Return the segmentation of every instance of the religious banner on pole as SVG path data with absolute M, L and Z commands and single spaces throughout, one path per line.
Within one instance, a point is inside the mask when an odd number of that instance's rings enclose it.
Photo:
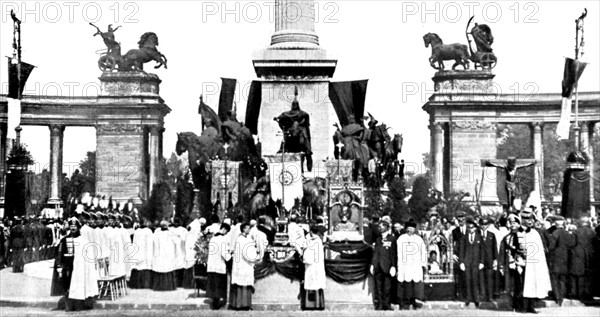
M 353 160 L 326 160 L 325 164 L 327 172 L 327 177 L 334 183 L 339 183 L 350 182 L 352 178 Z
M 285 153 L 284 155 L 280 154 L 265 156 L 264 158 L 269 167 L 269 173 L 271 188 L 271 197 L 273 201 L 281 200 L 284 207 L 289 211 L 294 205 L 294 199 L 303 197 L 303 188 L 301 162 L 301 153 Z
M 236 205 L 239 199 L 240 173 L 239 174 L 241 162 L 216 160 L 211 162 L 212 179 L 211 190 L 211 202 L 214 204 L 219 201 L 221 209 L 226 209 L 229 207 L 229 203 Z

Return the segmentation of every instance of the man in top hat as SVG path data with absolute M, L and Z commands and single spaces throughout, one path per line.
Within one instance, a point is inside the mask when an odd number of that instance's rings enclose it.
M 452 230 L 453 255 L 454 262 L 455 286 L 455 299 L 464 299 L 465 295 L 465 272 L 460 269 L 460 249 L 461 245 L 460 241 L 462 240 L 463 236 L 467 234 L 467 228 L 465 218 L 467 213 L 461 210 L 458 212 L 456 217 L 458 222 L 458 226 Z
M 565 218 L 561 216 L 555 216 L 551 219 L 553 222 L 553 229 L 550 242 L 549 250 L 549 268 L 551 275 L 552 288 L 556 302 L 561 306 L 566 293 L 566 284 L 568 273 L 568 255 L 569 249 L 575 245 L 575 239 L 569 232 L 565 230 Z
M 541 236 L 538 231 L 533 228 L 535 221 L 534 213 L 530 209 L 526 209 L 521 213 L 524 229 L 526 245 L 526 263 L 524 273 L 524 282 L 523 295 L 525 302 L 525 311 L 531 313 L 538 313 L 534 308 L 535 302 L 538 299 L 546 298 L 551 290 L 551 285 L 548 267 L 544 250 L 544 245 Z
M 460 253 L 459 257 L 460 261 L 460 267 L 461 271 L 465 272 L 466 300 L 466 307 L 471 303 L 469 302 L 474 302 L 476 307 L 479 307 L 480 297 L 479 291 L 481 287 L 479 278 L 480 272 L 484 267 L 483 260 L 484 253 L 483 248 L 484 243 L 475 221 L 470 215 L 466 220 L 468 231 L 462 238 L 460 244 Z
M 397 251 L 396 240 L 390 229 L 390 224 L 385 221 L 379 222 L 379 230 L 381 234 L 377 239 L 374 245 L 372 260 L 370 268 L 370 272 L 374 277 L 375 285 L 374 287 L 373 300 L 376 310 L 392 310 L 390 304 L 391 280 L 396 274 Z
M 498 249 L 496 235 L 490 230 L 494 225 L 493 219 L 489 217 L 485 217 L 481 219 L 481 231 L 483 243 L 482 247 L 483 255 L 483 262 L 484 268 L 482 269 L 481 280 L 481 287 L 482 285 L 481 293 L 484 301 L 489 301 L 493 300 L 494 293 L 497 288 L 496 285 L 496 278 L 495 274 L 497 267 Z

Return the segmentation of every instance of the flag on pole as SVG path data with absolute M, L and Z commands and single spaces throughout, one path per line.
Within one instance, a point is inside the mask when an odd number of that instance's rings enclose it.
M 568 139 L 569 135 L 571 111 L 572 106 L 571 97 L 578 81 L 588 63 L 583 63 L 571 58 L 566 58 L 565 63 L 562 85 L 562 102 L 560 119 L 556 129 L 557 136 L 561 139 Z
M 7 117 L 7 138 L 12 139 L 16 139 L 16 133 L 15 128 L 20 125 L 21 109 L 21 98 L 26 82 L 35 66 L 24 62 L 19 62 L 13 63 L 13 59 L 9 57 L 8 60 L 9 82 L 9 89 L 7 97 L 8 104 Z
M 222 122 L 226 121 L 228 116 L 228 112 L 232 110 L 235 94 L 237 81 L 236 79 L 222 78 L 222 83 L 219 100 L 219 104 L 218 115 Z
M 268 164 L 269 168 L 269 175 L 271 190 L 271 199 L 274 201 L 281 200 L 284 207 L 289 211 L 294 205 L 295 199 L 303 197 L 303 188 L 301 162 L 301 154 L 297 153 L 285 153 L 282 162 L 282 154 L 265 156 L 265 160 Z
M 202 129 L 204 130 L 205 126 L 204 125 L 204 120 L 207 119 L 212 122 L 212 125 L 218 130 L 216 131 L 220 131 L 221 127 L 221 121 L 215 111 L 209 106 L 203 102 L 203 98 L 201 94 L 200 98 L 200 102 L 198 110 L 198 113 L 203 117 L 202 120 Z

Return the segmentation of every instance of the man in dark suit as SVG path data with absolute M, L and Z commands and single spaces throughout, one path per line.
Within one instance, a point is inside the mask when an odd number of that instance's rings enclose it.
M 580 225 L 575 231 L 571 231 L 574 235 L 576 242 L 575 246 L 569 250 L 571 251 L 569 270 L 569 292 L 570 298 L 577 299 L 590 299 L 591 295 L 588 283 L 591 279 L 591 271 L 593 251 L 592 243 L 595 233 L 590 227 L 589 219 L 585 218 L 580 220 Z
M 373 294 L 375 309 L 378 310 L 392 310 L 390 304 L 391 280 L 396 275 L 397 253 L 396 239 L 391 232 L 389 223 L 383 221 L 380 222 L 378 227 L 381 234 L 377 239 L 375 243 L 370 271 L 374 277 L 375 285 Z
M 556 301 L 560 307 L 561 306 L 566 293 L 566 284 L 568 273 L 568 259 L 569 249 L 575 245 L 575 240 L 572 234 L 566 231 L 564 226 L 565 220 L 563 216 L 555 216 L 554 219 L 555 229 L 552 234 L 551 244 L 549 248 L 550 257 L 548 261 L 549 269 L 551 277 L 552 288 L 555 296 Z
M 17 217 L 15 220 L 16 225 L 11 229 L 10 234 L 10 248 L 12 249 L 13 269 L 13 273 L 18 273 L 23 272 L 25 261 L 24 249 L 26 244 L 25 239 L 25 229 L 22 222 L 20 218 Z
M 495 273 L 497 269 L 498 248 L 497 245 L 496 235 L 488 229 L 494 225 L 493 219 L 486 217 L 481 220 L 481 224 L 483 244 L 482 248 L 483 254 L 483 263 L 484 267 L 481 272 L 480 278 L 481 282 L 481 293 L 483 301 L 489 301 L 493 300 L 493 295 L 496 288 L 496 277 Z
M 454 258 L 455 289 L 455 299 L 459 300 L 465 298 L 465 272 L 460 270 L 459 266 L 460 262 L 459 255 L 460 257 L 460 242 L 467 231 L 466 226 L 465 219 L 466 213 L 463 211 L 459 211 L 457 214 L 458 227 L 454 228 L 452 232 L 452 239 Z
M 475 221 L 472 217 L 468 217 L 467 221 L 468 233 L 462 237 L 460 249 L 460 270 L 465 272 L 466 297 L 465 301 L 467 306 L 473 301 L 478 308 L 479 306 L 480 296 L 479 292 L 481 287 L 479 277 L 480 271 L 484 268 L 483 261 L 483 246 L 484 244 L 480 233 L 476 225 Z

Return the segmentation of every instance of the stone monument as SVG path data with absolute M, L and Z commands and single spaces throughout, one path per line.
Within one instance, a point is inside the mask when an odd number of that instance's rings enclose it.
M 334 148 L 330 140 L 335 131 L 330 123 L 337 119 L 328 96 L 328 84 L 334 73 L 338 61 L 327 58 L 326 51 L 319 47 L 319 38 L 315 31 L 315 17 L 314 0 L 275 0 L 275 31 L 271 38 L 271 45 L 257 54 L 253 61 L 255 72 L 262 82 L 262 99 L 258 124 L 258 134 L 262 142 L 262 148 L 263 154 L 271 155 L 278 152 L 281 142 L 281 136 L 276 136 L 281 127 L 273 119 L 289 109 L 294 97 L 294 92 L 297 86 L 298 92 L 297 99 L 311 118 L 319 118 L 311 120 L 311 137 L 313 160 L 318 162 L 332 156 Z

